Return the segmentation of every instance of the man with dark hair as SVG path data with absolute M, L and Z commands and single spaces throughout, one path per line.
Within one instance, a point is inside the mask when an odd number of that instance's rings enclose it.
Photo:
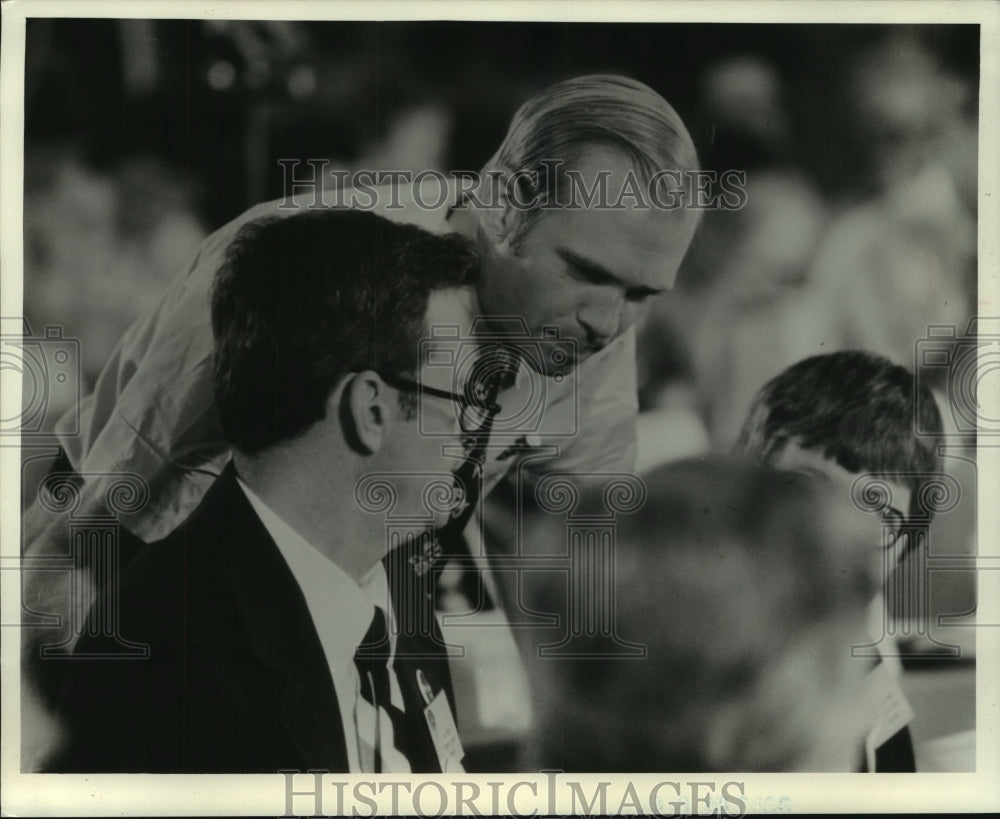
M 933 436 L 918 436 L 915 430 L 942 431 L 942 419 L 931 391 L 904 368 L 880 356 L 862 351 L 842 351 L 808 358 L 789 367 L 765 385 L 754 400 L 735 447 L 736 454 L 788 471 L 816 476 L 828 482 L 837 493 L 847 500 L 858 477 L 869 472 L 879 477 L 889 492 L 882 513 L 882 562 L 886 587 L 908 550 L 915 547 L 904 527 L 908 519 L 921 512 L 918 502 L 923 483 L 941 470 Z M 880 772 L 915 771 L 912 740 L 907 725 L 913 714 L 894 678 L 900 670 L 890 668 L 891 657 L 881 656 L 870 676 L 873 701 L 877 699 L 877 720 L 868 737 L 863 769 Z M 886 616 L 881 592 L 872 603 L 873 616 Z
M 432 291 L 461 288 L 474 278 L 478 264 L 472 247 L 455 236 L 435 236 L 411 225 L 395 224 L 366 212 L 306 211 L 288 219 L 267 218 L 245 225 L 228 248 L 226 258 L 213 283 L 211 317 L 215 345 L 213 371 L 215 405 L 226 440 L 237 450 L 250 455 L 290 437 L 323 418 L 329 391 L 344 373 L 372 369 L 388 374 L 415 376 L 419 365 L 419 343 L 427 335 L 427 311 Z M 410 419 L 414 417 L 416 394 L 399 392 Z
M 764 386 L 753 400 L 734 452 L 785 468 L 811 468 L 828 476 L 837 475 L 836 466 L 853 476 L 863 472 L 902 476 L 896 482 L 897 510 L 908 516 L 922 485 L 921 477 L 938 471 L 939 461 L 933 436 L 918 436 L 914 430 L 942 430 L 941 416 L 931 391 L 906 369 L 874 354 L 861 351 L 843 351 L 808 358 L 791 366 Z
M 448 518 L 452 471 L 441 446 L 460 443 L 453 396 L 434 369 L 422 367 L 418 349 L 437 301 L 475 275 L 479 258 L 470 244 L 456 236 L 438 236 L 367 213 L 328 210 L 247 224 L 230 245 L 213 289 L 214 385 L 220 422 L 234 455 L 192 515 L 170 537 L 144 548 L 123 574 L 117 599 L 124 635 L 148 651 L 145 658 L 115 656 L 116 638 L 90 626 L 67 666 L 58 709 L 69 741 L 48 767 L 53 771 L 273 773 L 281 769 L 368 772 L 436 772 L 462 770 L 448 665 L 436 623 L 412 629 L 405 601 L 423 588 L 411 562 L 390 559 L 386 515 L 408 522 L 392 529 L 400 540 L 418 542 Z
M 703 212 L 679 195 L 699 160 L 689 133 L 674 109 L 651 88 L 626 76 L 598 75 L 568 79 L 540 92 L 519 109 L 498 152 L 483 165 L 476 187 L 463 189 L 430 176 L 423 183 L 387 185 L 322 194 L 318 183 L 295 195 L 256 205 L 207 238 L 199 253 L 150 314 L 129 329 L 82 407 L 82 434 L 62 441 L 69 461 L 78 473 L 133 471 L 147 480 L 158 503 L 122 518 L 128 528 L 144 539 L 165 535 L 196 504 L 229 451 L 221 437 L 206 364 L 212 352 L 207 290 L 230 241 L 246 221 L 339 203 L 372 210 L 394 221 L 415 224 L 436 233 L 457 233 L 476 243 L 484 257 L 479 274 L 441 317 L 471 341 L 475 327 L 496 333 L 496 321 L 514 318 L 524 327 L 524 338 L 540 345 L 543 355 L 523 362 L 522 375 L 543 397 L 545 411 L 540 425 L 525 430 L 558 449 L 558 455 L 540 461 L 543 471 L 630 471 L 635 459 L 636 378 L 634 325 L 651 299 L 671 288 Z M 507 442 L 488 454 L 483 487 L 488 492 L 512 465 Z M 507 414 L 515 413 L 523 396 L 510 384 L 502 403 Z M 537 379 L 530 367 L 559 378 Z M 88 484 L 84 495 L 99 495 L 99 487 Z M 637 186 L 642 198 L 627 194 Z
M 322 179 L 278 200 L 256 205 L 208 237 L 191 263 L 149 313 L 129 329 L 79 409 L 79 433 L 61 435 L 63 470 L 81 475 L 79 514 L 100 514 L 108 486 L 124 471 L 140 477 L 149 487 L 150 502 L 119 514 L 121 527 L 146 542 L 166 536 L 191 512 L 231 455 L 211 392 L 208 289 L 231 240 L 246 221 L 332 205 L 362 208 L 439 233 L 456 233 L 476 243 L 484 263 L 472 282 L 442 303 L 434 323 L 474 346 L 488 335 L 508 337 L 507 349 L 537 348 L 539 355 L 513 361 L 487 386 L 475 387 L 490 410 L 465 431 L 466 463 L 455 470 L 466 501 L 440 536 L 441 553 L 463 558 L 457 608 L 488 607 L 499 597 L 514 611 L 520 593 L 518 573 L 492 575 L 481 559 L 486 553 L 516 555 L 520 549 L 509 521 L 525 497 L 520 484 L 487 497 L 506 475 L 528 484 L 544 472 L 620 472 L 634 469 L 637 409 L 634 325 L 651 299 L 672 288 L 703 211 L 685 198 L 699 163 L 693 141 L 676 111 L 655 90 L 626 76 L 598 75 L 570 78 L 538 93 L 518 110 L 497 153 L 484 164 L 476 185 L 442 184 L 440 177 L 348 190 L 322 191 Z M 24 516 L 25 555 L 65 554 L 68 518 L 55 517 L 36 504 Z M 52 580 L 35 572 L 25 593 L 39 611 L 67 613 L 70 603 Z M 76 636 L 50 630 L 25 638 L 25 668 L 43 690 L 51 672 L 38 661 L 39 641 L 74 641 Z M 89 566 L 73 582 L 89 589 Z M 392 324 L 381 321 L 377 332 L 389 332 Z

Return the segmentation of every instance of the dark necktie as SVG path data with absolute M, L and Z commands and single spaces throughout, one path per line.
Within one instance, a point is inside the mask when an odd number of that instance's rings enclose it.
M 880 773 L 916 772 L 915 756 L 911 733 L 908 726 L 904 726 L 875 749 L 875 772 Z M 859 772 L 868 773 L 868 763 L 866 751 L 862 750 Z M 877 657 L 872 664 L 872 669 L 884 662 L 883 658 Z
M 447 661 L 442 657 L 432 660 L 421 654 L 422 659 L 414 660 L 413 652 L 401 645 L 411 639 L 401 635 L 397 639 L 396 652 L 391 652 L 384 610 L 376 606 L 371 625 L 355 654 L 355 664 L 359 674 L 361 696 L 376 713 L 372 764 L 373 772 L 382 773 L 384 768 L 379 729 L 380 710 L 389 717 L 392 727 L 392 745 L 397 752 L 405 757 L 412 773 L 439 773 L 441 768 L 423 710 L 435 696 L 446 696 L 440 685 L 439 675 L 447 673 Z M 390 678 L 395 673 L 404 705 L 402 709 L 392 704 Z M 394 670 L 387 667 L 391 655 Z M 362 744 L 369 742 L 368 737 L 362 736 Z M 443 670 L 434 666 L 444 664 Z
M 450 558 L 469 558 L 471 554 L 465 531 L 481 500 L 485 460 L 494 421 L 500 410 L 498 398 L 501 393 L 513 385 L 520 363 L 516 349 L 497 343 L 480 351 L 464 390 L 466 404 L 463 408 L 463 442 L 466 452 L 463 463 L 455 471 L 455 484 L 461 500 L 447 523 L 438 531 L 438 542 L 445 562 Z M 460 589 L 470 602 L 482 601 L 484 608 L 489 609 L 493 607 L 482 584 L 480 572 L 467 566 L 463 571 Z
M 455 508 L 449 521 L 435 533 L 427 533 L 408 538 L 390 550 L 383 559 L 400 635 L 407 638 L 406 643 L 444 648 L 445 644 L 438 633 L 434 613 L 435 585 L 442 575 L 439 570 L 451 559 L 472 558 L 464 531 L 480 500 L 484 462 L 494 421 L 500 408 L 496 401 L 502 391 L 512 385 L 520 363 L 517 351 L 505 345 L 495 344 L 480 350 L 463 390 L 464 405 L 461 409 L 465 457 L 454 473 L 456 492 L 462 500 Z M 493 607 L 486 594 L 479 571 L 466 565 L 461 571 L 458 589 L 469 602 L 487 610 Z M 418 655 L 423 653 L 423 647 L 417 649 Z
M 373 764 L 375 773 L 381 773 L 383 769 L 379 726 L 381 709 L 388 714 L 393 726 L 393 744 L 406 756 L 405 750 L 399 742 L 406 736 L 404 713 L 392 705 L 388 663 L 390 656 L 390 645 L 384 611 L 376 606 L 371 624 L 362 642 L 358 647 L 354 659 L 359 676 L 361 697 L 373 708 L 375 715 L 375 729 L 371 738 L 362 736 L 363 744 L 371 740 L 374 757 Z

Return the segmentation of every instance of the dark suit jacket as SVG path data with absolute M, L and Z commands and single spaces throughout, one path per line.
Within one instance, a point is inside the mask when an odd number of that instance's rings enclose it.
M 67 664 L 57 709 L 68 733 L 68 742 L 47 768 L 61 772 L 183 772 L 274 773 L 281 769 L 348 771 L 348 758 L 336 696 L 323 650 L 303 596 L 286 563 L 238 485 L 231 463 L 190 518 L 168 537 L 143 549 L 121 576 L 118 600 L 122 638 L 150 646 L 148 659 L 90 658 L 80 655 L 114 651 L 114 636 L 84 634 Z M 423 715 L 423 699 L 417 686 L 403 683 L 420 668 L 435 693 L 443 689 L 454 707 L 447 661 L 437 639 L 400 636 L 398 651 L 422 656 L 419 660 L 396 659 L 396 666 L 407 707 L 407 735 L 414 772 L 440 771 Z

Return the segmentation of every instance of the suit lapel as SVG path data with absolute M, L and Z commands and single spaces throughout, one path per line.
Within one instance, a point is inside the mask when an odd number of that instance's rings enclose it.
M 347 772 L 349 766 L 342 722 L 334 688 L 322 646 L 302 592 L 275 544 L 237 483 L 234 465 L 230 463 L 209 492 L 214 496 L 202 506 L 211 509 L 216 532 L 213 541 L 219 545 L 223 571 L 229 582 L 252 652 L 283 679 L 283 689 L 276 704 L 264 703 L 263 707 L 277 707 L 277 715 L 291 742 L 300 753 L 303 766 Z
M 218 553 L 253 655 L 278 674 L 283 683 L 276 705 L 278 718 L 301 757 L 302 768 L 318 768 L 347 772 L 349 765 L 340 712 L 325 655 L 303 595 L 283 557 L 237 483 L 234 465 L 230 462 L 189 522 L 212 530 L 208 543 L 218 544 Z M 384 561 L 391 597 L 400 626 L 393 664 L 404 700 L 408 730 L 403 742 L 414 773 L 433 773 L 441 770 L 424 714 L 426 700 L 417 676 L 419 671 L 434 697 L 444 692 L 454 716 L 454 698 L 445 646 L 433 612 L 433 571 L 419 577 L 408 563 L 388 556 Z

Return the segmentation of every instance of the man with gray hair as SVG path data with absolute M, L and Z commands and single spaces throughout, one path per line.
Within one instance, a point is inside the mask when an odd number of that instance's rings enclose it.
M 482 506 L 481 502 L 507 472 L 530 484 L 533 472 L 631 472 L 635 456 L 636 383 L 634 326 L 649 299 L 671 289 L 701 216 L 684 198 L 685 178 L 698 167 L 697 153 L 681 118 L 661 96 L 640 82 L 622 76 L 598 75 L 569 79 L 541 92 L 519 108 L 501 145 L 472 188 L 451 184 L 443 197 L 411 183 L 367 189 L 371 195 L 350 200 L 394 221 L 412 223 L 436 233 L 455 232 L 477 242 L 484 260 L 479 279 L 439 306 L 429 323 L 477 353 L 454 361 L 497 375 L 474 386 L 476 403 L 493 409 L 465 420 L 464 459 L 456 457 L 456 475 L 468 501 L 441 535 L 446 553 L 479 556 L 493 550 L 516 554 L 509 527 L 490 523 L 512 513 L 518 490 Z M 209 285 L 239 227 L 254 218 L 294 213 L 319 199 L 315 186 L 305 194 L 255 206 L 207 238 L 191 265 L 171 286 L 157 306 L 127 331 L 81 408 L 80 435 L 62 439 L 66 465 L 81 475 L 135 473 L 149 482 L 151 503 L 120 521 L 143 541 L 163 537 L 185 519 L 230 458 L 211 392 L 212 339 L 209 318 Z M 25 517 L 25 542 L 28 555 L 65 550 L 66 523 L 32 510 Z M 39 578 L 29 594 L 44 610 L 65 609 Z M 87 477 L 83 490 L 84 508 L 99 509 L 102 479 Z M 490 364 L 487 354 L 497 346 L 517 352 L 502 365 Z M 492 590 L 514 607 L 520 594 L 516 583 Z M 464 575 L 492 584 L 489 572 L 481 569 Z M 484 551 L 482 533 L 492 542 Z M 467 525 L 478 517 L 484 526 Z
M 659 170 L 682 176 L 697 168 L 697 154 L 686 128 L 669 104 L 644 84 L 618 76 L 590 76 L 564 81 L 538 94 L 519 109 L 499 150 L 483 167 L 479 187 L 456 201 L 403 185 L 374 188 L 371 209 L 394 221 L 409 222 L 438 233 L 455 232 L 477 241 L 486 258 L 480 279 L 440 318 L 470 334 L 474 317 L 513 317 L 523 321 L 529 338 L 547 346 L 553 327 L 574 352 L 561 369 L 577 369 L 576 378 L 544 382 L 547 418 L 556 404 L 564 413 L 527 432 L 558 431 L 558 457 L 547 460 L 544 468 L 575 471 L 628 468 L 634 457 L 635 380 L 633 327 L 648 299 L 671 289 L 702 212 L 659 199 L 666 207 L 621 195 L 636 180 L 647 185 Z M 167 533 L 186 516 L 212 479 L 202 471 L 225 462 L 225 449 L 211 398 L 209 370 L 212 346 L 208 317 L 208 287 L 230 241 L 243 223 L 265 215 L 286 215 L 314 204 L 315 190 L 295 199 L 285 198 L 255 206 L 207 238 L 190 268 L 176 280 L 156 307 L 127 331 L 82 407 L 82 434 L 62 441 L 69 462 L 77 472 L 135 471 L 150 482 L 155 502 L 125 522 L 135 534 L 147 538 Z M 552 188 L 568 180 L 581 180 L 569 192 L 583 194 L 602 184 L 609 194 L 600 201 L 562 201 Z M 509 468 L 509 461 L 486 466 L 486 490 Z M 562 407 L 571 397 L 577 385 L 578 407 Z M 560 368 L 543 357 L 543 369 Z

